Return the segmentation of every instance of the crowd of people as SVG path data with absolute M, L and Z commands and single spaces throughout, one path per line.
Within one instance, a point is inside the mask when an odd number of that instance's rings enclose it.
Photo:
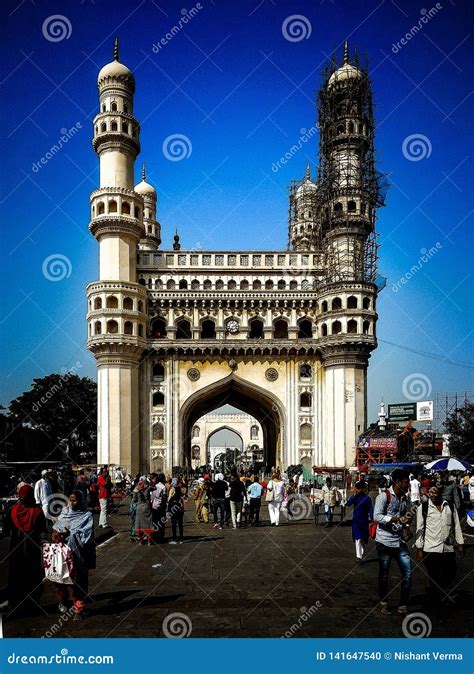
M 74 572 L 72 583 L 54 582 L 59 599 L 59 610 L 62 614 L 72 608 L 75 620 L 81 619 L 89 590 L 89 570 L 95 568 L 94 511 L 98 512 L 98 528 L 107 528 L 113 493 L 129 504 L 131 541 L 140 545 L 170 544 L 178 545 L 184 542 L 184 515 L 187 502 L 194 500 L 194 521 L 201 526 L 212 525 L 218 529 L 228 528 L 259 527 L 262 523 L 262 504 L 267 506 L 270 526 L 278 527 L 282 519 L 292 522 L 295 501 L 309 497 L 304 493 L 302 472 L 290 477 L 274 467 L 268 481 L 252 470 L 204 475 L 189 485 L 184 474 L 172 477 L 154 473 L 132 477 L 119 467 L 110 472 L 107 466 L 89 470 L 64 470 L 59 477 L 55 471 L 43 470 L 39 479 L 31 483 L 21 478 L 16 487 L 17 501 L 9 511 L 4 529 L 11 537 L 9 564 L 8 605 L 10 610 L 34 611 L 43 590 L 44 573 L 41 548 L 44 541 L 60 542 L 66 544 Z M 449 609 L 448 589 L 455 579 L 457 570 L 456 555 L 464 556 L 464 539 L 460 524 L 467 503 L 474 507 L 474 476 L 467 474 L 458 477 L 449 473 L 412 475 L 398 468 L 386 479 L 379 480 L 375 494 L 369 475 L 361 476 L 351 489 L 343 492 L 328 476 L 317 497 L 324 512 L 324 526 L 331 527 L 337 506 L 352 508 L 351 526 L 357 565 L 365 559 L 369 539 L 373 538 L 378 559 L 378 591 L 381 615 L 389 615 L 389 577 L 392 560 L 398 566 L 401 578 L 397 612 L 402 616 L 408 612 L 414 562 L 410 554 L 409 540 L 414 537 L 416 562 L 424 565 L 430 584 L 429 597 L 442 619 Z M 171 529 L 171 537 L 166 541 L 166 528 Z

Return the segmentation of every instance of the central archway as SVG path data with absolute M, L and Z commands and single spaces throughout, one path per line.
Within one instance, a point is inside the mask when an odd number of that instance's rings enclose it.
M 264 462 L 268 469 L 273 466 L 282 466 L 285 452 L 284 441 L 285 416 L 283 407 L 278 399 L 269 392 L 254 384 L 240 378 L 236 374 L 232 374 L 227 377 L 204 388 L 192 395 L 182 406 L 179 413 L 179 438 L 182 460 L 184 465 L 190 465 L 192 434 L 193 427 L 199 418 L 225 404 L 229 404 L 254 417 L 262 425 L 265 455 Z

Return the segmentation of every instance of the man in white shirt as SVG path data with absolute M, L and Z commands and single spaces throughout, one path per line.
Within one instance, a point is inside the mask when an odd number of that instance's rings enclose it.
M 423 562 L 429 577 L 430 593 L 430 601 L 443 618 L 450 600 L 448 590 L 456 576 L 456 558 L 454 545 L 456 546 L 460 556 L 464 556 L 464 541 L 456 509 L 447 502 L 442 499 L 442 492 L 438 487 L 434 486 L 429 489 L 427 502 L 417 509 L 416 545 L 417 551 L 417 561 Z
M 331 477 L 326 477 L 326 484 L 322 488 L 322 494 L 326 519 L 325 527 L 330 527 L 332 523 L 335 506 L 340 503 L 340 495 L 338 490 L 336 486 L 333 486 Z
M 34 490 L 34 496 L 36 503 L 40 505 L 47 520 L 52 520 L 52 515 L 49 508 L 52 492 L 51 484 L 48 478 L 48 470 L 43 470 L 41 473 L 41 478 L 35 483 Z
M 410 483 L 409 492 L 411 504 L 416 507 L 420 504 L 420 487 L 421 485 L 417 478 L 410 474 Z

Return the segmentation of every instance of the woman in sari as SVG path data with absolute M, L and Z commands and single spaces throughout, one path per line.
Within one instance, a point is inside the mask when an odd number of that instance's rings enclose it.
M 25 484 L 18 490 L 19 500 L 11 509 L 7 522 L 7 527 L 10 532 L 8 599 L 10 609 L 25 612 L 38 609 L 38 602 L 43 590 L 42 581 L 44 577 L 44 571 L 42 565 L 42 557 L 41 544 L 47 537 L 46 521 L 41 507 L 35 503 L 34 490 L 32 486 Z
M 61 583 L 54 584 L 60 600 L 59 607 L 60 614 L 68 611 L 69 593 L 69 587 L 72 587 L 72 598 L 74 614 L 74 620 L 81 620 L 88 594 L 89 570 L 95 567 L 96 555 L 95 542 L 93 536 L 94 525 L 92 513 L 87 510 L 83 503 L 82 492 L 74 491 L 69 497 L 69 505 L 64 508 L 53 527 L 53 536 L 57 542 L 65 542 L 72 552 L 73 558 L 72 586 Z
M 147 481 L 145 476 L 141 476 L 132 494 L 132 500 L 136 505 L 135 528 L 135 532 L 138 538 L 139 544 L 144 544 L 146 538 L 148 545 L 152 545 L 153 523 L 152 518 L 151 493 L 153 488 Z

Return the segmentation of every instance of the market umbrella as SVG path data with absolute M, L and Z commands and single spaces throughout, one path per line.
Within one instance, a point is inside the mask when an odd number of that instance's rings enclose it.
M 431 462 L 426 464 L 425 468 L 436 471 L 463 471 L 472 469 L 472 466 L 466 461 L 450 457 L 446 457 Z

